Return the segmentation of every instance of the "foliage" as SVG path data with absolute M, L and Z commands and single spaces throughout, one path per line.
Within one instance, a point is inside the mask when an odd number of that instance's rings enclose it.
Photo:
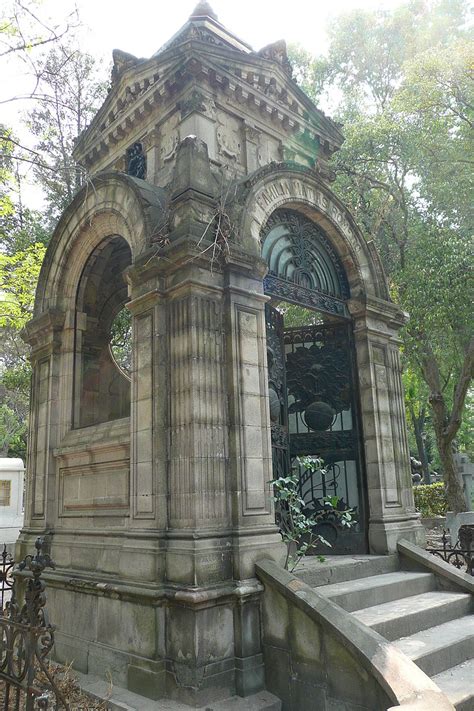
M 131 369 L 132 347 L 132 320 L 130 311 L 125 306 L 119 312 L 113 321 L 111 328 L 110 348 L 114 359 L 121 369 L 128 375 L 130 375 Z
M 39 83 L 40 89 L 36 106 L 28 112 L 28 127 L 37 140 L 35 147 L 38 158 L 35 164 L 35 173 L 45 192 L 47 201 L 54 223 L 86 178 L 84 169 L 75 162 L 72 156 L 75 140 L 91 121 L 106 96 L 107 86 L 101 65 L 90 55 L 80 50 L 72 41 L 56 44 L 41 60 L 41 77 Z
M 417 511 L 421 512 L 422 517 L 427 518 L 438 516 L 445 516 L 447 508 L 446 492 L 444 482 L 436 482 L 428 485 L 421 485 L 414 487 L 414 494 L 415 504 Z
M 34 243 L 24 250 L 19 251 L 12 255 L 0 254 L 0 327 L 11 327 L 20 330 L 31 317 L 33 308 L 35 290 L 46 247 L 41 243 Z
M 12 409 L 5 404 L 0 404 L 0 456 L 18 456 L 24 459 L 25 447 L 26 425 L 24 421 L 20 420 Z
M 468 395 L 474 361 L 474 343 L 468 339 L 473 330 L 473 318 L 469 308 L 473 293 L 472 282 L 471 232 L 474 99 L 472 76 L 474 45 L 466 30 L 467 6 L 462 0 L 433 0 L 429 2 L 410 2 L 391 11 L 355 11 L 337 18 L 331 29 L 331 42 L 326 62 L 313 62 L 311 71 L 318 65 L 323 73 L 326 94 L 337 98 L 336 118 L 342 121 L 346 141 L 333 159 L 337 177 L 333 188 L 350 207 L 367 238 L 376 242 L 395 298 L 412 317 L 404 333 L 404 366 L 417 376 L 411 380 L 420 392 L 411 396 L 413 426 L 419 426 L 418 436 L 427 425 L 434 432 L 451 510 L 462 510 L 464 500 L 455 472 L 452 447 L 458 432 L 465 432 L 462 423 L 465 399 Z M 319 94 L 321 77 L 315 84 Z M 466 447 L 464 437 L 457 444 Z M 301 65 L 302 54 L 295 59 Z M 300 76 L 309 77 L 299 68 Z
M 284 567 L 292 572 L 306 553 L 316 548 L 320 544 L 331 546 L 323 537 L 316 532 L 317 525 L 328 516 L 342 527 L 349 528 L 354 524 L 351 509 L 338 510 L 339 497 L 326 497 L 323 502 L 323 509 L 315 513 L 308 513 L 305 501 L 301 497 L 299 489 L 299 473 L 290 473 L 271 482 L 274 488 L 274 498 L 277 508 L 277 517 L 282 537 L 287 547 L 287 553 Z M 323 461 L 313 457 L 298 458 L 299 463 L 305 468 L 314 471 L 322 470 Z M 325 560 L 321 555 L 319 560 Z
M 67 35 L 71 28 L 77 25 L 77 10 L 58 20 L 59 13 L 55 12 L 55 19 L 48 17 L 41 6 L 41 0 L 3 0 L 0 9 L 0 58 L 5 64 L 9 62 L 18 76 L 18 70 L 23 69 L 23 78 L 29 77 L 31 83 L 25 94 L 16 94 L 7 99 L 3 99 L 2 103 L 13 102 L 31 98 L 37 94 L 40 71 L 36 63 L 37 54 L 46 48 L 52 46 Z
M 10 456 L 18 456 L 24 459 L 26 454 L 26 441 L 30 376 L 30 367 L 26 355 L 26 347 L 20 336 L 20 331 L 31 317 L 33 309 L 35 289 L 45 250 L 43 243 L 36 243 L 11 255 L 0 253 L 0 328 L 2 332 L 2 339 L 0 351 L 0 398 L 3 408 L 1 416 L 2 445 Z

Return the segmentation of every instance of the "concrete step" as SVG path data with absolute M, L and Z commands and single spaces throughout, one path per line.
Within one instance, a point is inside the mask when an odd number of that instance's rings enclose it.
M 397 640 L 393 643 L 397 648 L 409 657 L 429 676 L 433 677 L 464 663 L 472 658 L 474 651 L 474 615 L 466 615 Z M 474 681 L 471 680 L 471 686 L 474 687 Z
M 435 590 L 437 581 L 432 573 L 399 571 L 364 578 L 327 585 L 321 588 L 320 592 L 341 606 L 347 611 L 353 611 L 378 605 L 395 600 Z
M 433 680 L 437 685 L 446 695 L 458 711 L 472 711 L 474 708 L 474 658 L 453 667 L 434 676 Z
M 354 580 L 392 572 L 399 570 L 399 562 L 397 554 L 385 556 L 360 554 L 351 556 L 325 556 L 324 562 L 320 562 L 315 556 L 305 557 L 298 567 L 296 573 L 299 578 L 312 587 L 317 587 L 325 585 Z
M 444 591 L 432 591 L 358 610 L 353 613 L 356 618 L 376 631 L 390 641 L 405 637 L 455 619 L 470 612 L 471 606 L 471 595 L 467 593 Z

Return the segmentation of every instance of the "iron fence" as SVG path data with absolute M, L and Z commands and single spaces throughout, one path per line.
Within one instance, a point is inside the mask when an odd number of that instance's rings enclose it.
M 46 567 L 55 568 L 54 563 L 48 554 L 44 552 L 44 539 L 38 538 L 35 543 L 36 553 L 25 557 L 17 566 L 4 547 L 0 567 L 2 602 L 0 610 L 0 708 L 4 711 L 34 711 L 38 709 L 69 711 L 69 706 L 60 691 L 48 668 L 48 656 L 54 644 L 54 627 L 49 622 L 46 607 L 45 586 L 41 576 Z
M 2 613 L 6 603 L 10 598 L 14 579 L 12 575 L 14 564 L 13 556 L 7 551 L 6 545 L 5 543 L 1 554 L 0 569 L 0 616 Z
M 457 541 L 453 547 L 448 534 L 444 529 L 441 541 L 441 547 L 428 547 L 427 551 L 439 557 L 446 562 L 450 563 L 460 570 L 463 570 L 474 577 L 474 552 L 473 548 L 474 540 L 474 525 L 462 525 L 459 530 L 459 536 Z

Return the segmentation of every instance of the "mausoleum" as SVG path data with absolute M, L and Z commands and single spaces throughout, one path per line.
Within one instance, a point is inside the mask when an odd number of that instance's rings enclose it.
M 421 540 L 421 527 L 413 502 L 400 370 L 398 333 L 407 316 L 391 301 L 379 258 L 331 187 L 331 157 L 344 141 L 339 127 L 310 101 L 294 81 L 283 41 L 255 51 L 223 26 L 206 2 L 201 2 L 179 32 L 148 60 L 115 50 L 111 87 L 104 104 L 76 144 L 75 157 L 90 176 L 62 216 L 48 248 L 37 291 L 34 316 L 24 332 L 31 349 L 34 376 L 25 521 L 19 544 L 29 552 L 37 535 L 46 535 L 57 569 L 46 575 L 49 613 L 57 626 L 55 656 L 85 672 L 112 673 L 115 683 L 152 698 L 170 697 L 195 706 L 232 695 L 249 696 L 265 687 L 260 618 L 262 587 L 254 572 L 257 560 L 282 561 L 284 550 L 275 520 L 271 479 L 297 465 L 297 455 L 321 456 L 326 472 L 302 479 L 302 495 L 314 504 L 332 495 L 356 512 L 357 526 L 346 532 L 334 531 L 333 552 L 341 554 L 394 553 L 398 539 Z

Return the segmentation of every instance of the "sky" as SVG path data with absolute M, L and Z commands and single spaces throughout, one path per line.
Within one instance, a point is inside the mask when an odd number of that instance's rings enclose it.
M 221 23 L 256 49 L 282 38 L 290 42 L 299 42 L 316 54 L 322 51 L 327 47 L 326 26 L 328 18 L 361 6 L 366 9 L 389 8 L 400 4 L 400 0 L 333 0 L 331 2 L 316 0 L 211 0 L 211 4 Z M 76 0 L 82 20 L 90 28 L 84 40 L 95 51 L 102 51 L 109 54 L 115 47 L 139 56 L 150 56 L 182 26 L 197 4 L 197 0 L 136 0 L 132 2 L 112 2 L 108 0 Z M 46 0 L 45 7 L 60 8 L 63 13 L 67 3 L 56 0 Z
M 196 5 L 198 0 L 139 0 L 119 2 L 108 0 L 40 0 L 36 12 L 42 19 L 51 18 L 51 22 L 61 25 L 69 14 L 77 7 L 82 27 L 79 31 L 81 48 L 102 59 L 108 64 L 112 62 L 112 49 L 117 48 L 140 57 L 150 57 L 184 24 Z M 256 50 L 279 39 L 284 39 L 289 43 L 299 43 L 315 55 L 324 53 L 328 45 L 327 26 L 333 17 L 356 8 L 373 9 L 389 9 L 401 4 L 404 0 L 333 0 L 329 2 L 317 0 L 209 0 L 221 23 Z M 7 66 L 1 68 L 0 102 L 22 93 L 28 93 L 32 81 L 25 76 L 25 66 L 11 61 Z M 24 142 L 30 143 L 26 129 L 19 130 L 19 116 L 29 107 L 22 101 L 0 103 L 0 122 L 14 126 Z M 29 192 L 30 201 L 38 208 L 41 203 L 41 195 L 32 188 Z M 26 179 L 29 184 L 31 169 Z

